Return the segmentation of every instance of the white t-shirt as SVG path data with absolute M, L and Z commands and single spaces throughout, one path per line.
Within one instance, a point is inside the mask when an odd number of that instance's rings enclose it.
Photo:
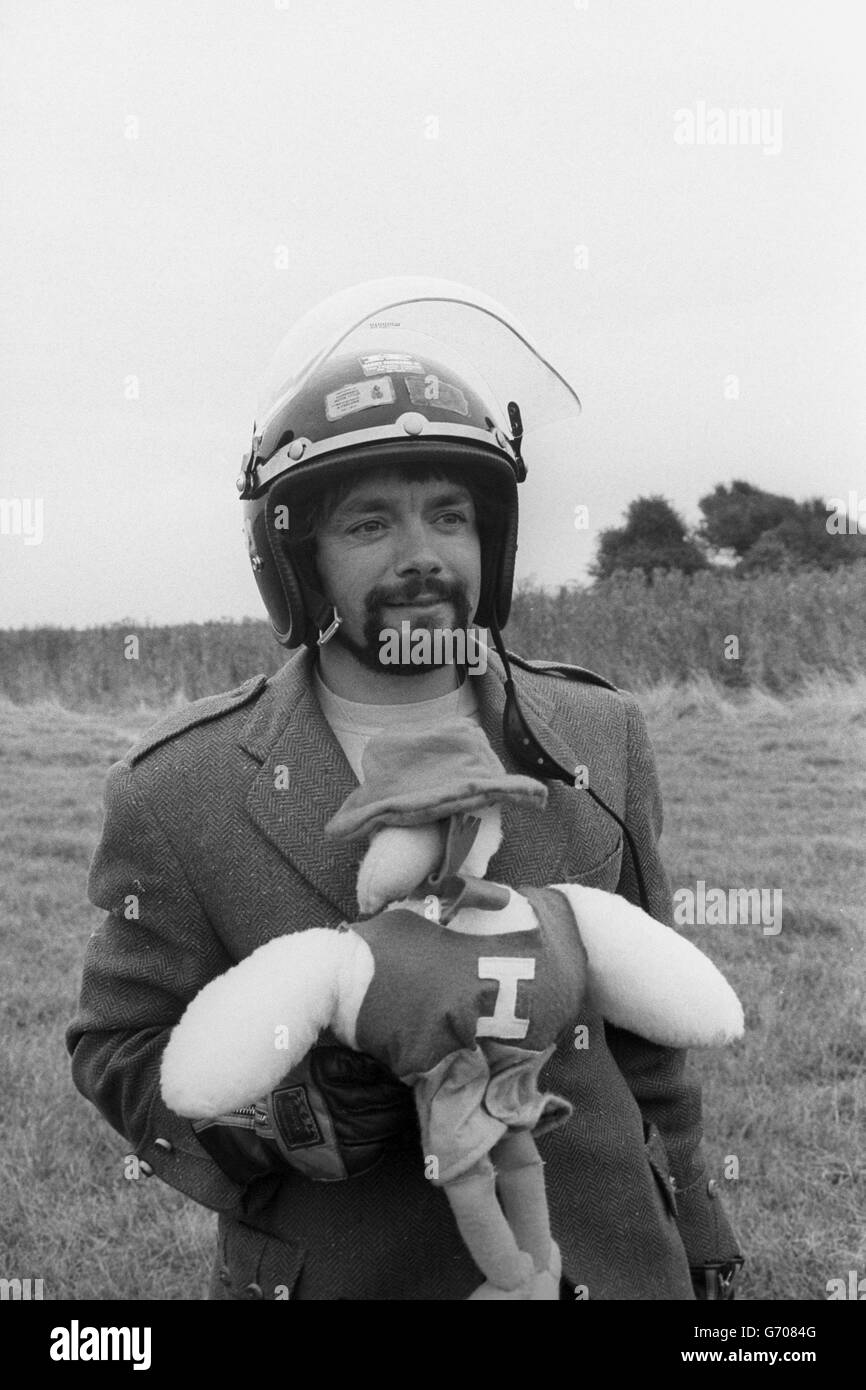
M 325 685 L 317 670 L 314 676 L 314 687 L 324 716 L 342 747 L 359 782 L 363 782 L 362 757 L 368 741 L 384 729 L 427 729 L 432 723 L 459 716 L 471 718 L 475 724 L 480 725 L 477 698 L 468 677 L 458 689 L 436 698 L 412 703 L 380 705 L 355 702 L 336 695 Z

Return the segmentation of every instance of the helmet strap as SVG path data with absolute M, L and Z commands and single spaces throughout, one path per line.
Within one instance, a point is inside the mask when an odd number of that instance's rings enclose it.
M 529 725 L 519 705 L 507 652 L 497 622 L 492 622 L 490 628 L 496 649 L 504 668 L 506 700 L 503 716 L 503 736 L 505 744 L 515 761 L 536 778 L 559 781 L 569 786 L 575 786 L 574 773 L 562 765 L 546 751 Z M 583 789 L 588 797 L 616 822 L 622 831 L 631 856 L 641 905 L 646 912 L 650 913 L 648 893 L 633 837 L 626 823 L 601 797 L 593 788 L 586 785 Z
M 318 646 L 324 646 L 334 635 L 343 621 L 336 608 L 318 588 L 318 577 L 310 563 L 296 553 L 290 559 L 288 574 L 300 600 L 307 622 L 303 640 L 312 645 L 312 630 L 316 633 L 315 641 Z M 284 551 L 280 558 L 289 559 Z
M 324 646 L 334 635 L 343 621 L 336 608 L 319 590 L 307 581 L 298 566 L 296 575 L 305 610 L 316 632 L 316 646 Z
M 317 645 L 320 647 L 325 645 L 335 634 L 343 621 L 334 605 L 331 610 L 333 616 L 331 621 L 326 628 L 319 630 L 319 634 L 317 638 Z

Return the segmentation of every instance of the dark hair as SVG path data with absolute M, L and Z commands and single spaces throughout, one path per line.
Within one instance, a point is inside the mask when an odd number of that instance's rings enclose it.
M 394 464 L 384 465 L 381 471 L 391 473 L 420 482 L 445 481 L 464 486 L 473 498 L 479 535 L 489 529 L 498 529 L 505 521 L 505 509 L 497 497 L 484 489 L 482 482 L 467 477 L 465 471 L 453 465 L 432 463 L 424 465 L 408 465 Z M 291 535 L 293 544 L 309 546 L 313 552 L 318 532 L 333 512 L 358 484 L 365 472 L 358 470 L 343 476 L 337 481 L 294 505 L 291 510 Z

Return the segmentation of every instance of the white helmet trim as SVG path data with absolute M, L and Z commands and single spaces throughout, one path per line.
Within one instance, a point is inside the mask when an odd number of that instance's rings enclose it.
M 470 426 L 430 421 L 421 435 L 410 435 L 402 424 L 398 421 L 393 423 L 334 436 L 316 443 L 308 442 L 301 459 L 291 458 L 290 450 L 294 441 L 287 443 L 268 459 L 254 468 L 254 490 L 258 489 L 312 459 L 365 444 L 372 444 L 388 439 L 403 439 L 411 449 L 411 438 L 422 438 L 426 442 L 440 438 L 465 440 L 483 444 L 501 454 L 506 452 L 490 432 Z

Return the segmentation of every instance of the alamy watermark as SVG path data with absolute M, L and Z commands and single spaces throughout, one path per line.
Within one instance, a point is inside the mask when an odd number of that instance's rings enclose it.
M 487 630 L 482 628 L 413 628 L 411 622 L 404 620 L 399 629 L 391 628 L 382 629 L 379 634 L 380 643 L 379 660 L 384 665 L 419 665 L 434 667 L 449 665 L 466 666 L 470 675 L 483 675 L 487 668 Z
M 866 534 L 866 494 L 861 498 L 857 492 L 852 490 L 848 492 L 847 506 L 844 498 L 830 497 L 826 503 L 828 515 L 825 525 L 828 534 Z
M 763 935 L 776 935 L 782 930 L 782 890 L 758 888 L 707 888 L 705 880 L 698 880 L 695 888 L 678 888 L 673 895 L 674 908 L 673 919 L 675 925 L 761 925 Z
M 0 536 L 22 536 L 24 545 L 38 545 L 42 543 L 44 533 L 43 522 L 43 498 L 0 498 Z
M 847 1279 L 839 1277 L 829 1279 L 826 1283 L 827 1301 L 844 1300 L 862 1301 L 866 1300 L 866 1277 L 860 1277 L 857 1269 L 847 1271 Z
M 694 108 L 680 108 L 674 114 L 674 140 L 678 145 L 701 146 L 752 146 L 762 148 L 764 154 L 778 155 L 782 147 L 782 108 L 724 108 L 707 105 L 704 100 L 696 101 Z
M 149 1326 L 83 1326 L 74 1318 L 69 1326 L 58 1325 L 51 1330 L 50 1358 L 55 1361 L 130 1361 L 134 1371 L 150 1369 L 152 1330 Z
M 35 1279 L 27 1278 L 0 1278 L 0 1301 L 19 1301 L 42 1300 L 44 1296 L 44 1282 L 42 1278 Z

